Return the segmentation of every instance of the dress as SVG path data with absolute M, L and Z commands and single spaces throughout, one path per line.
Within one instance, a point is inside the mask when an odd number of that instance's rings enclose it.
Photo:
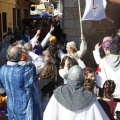
M 100 100 L 98 100 L 100 104 L 110 119 L 110 120 L 114 120 L 114 116 L 116 107 L 117 106 L 117 102 L 111 101 L 107 101 L 99 99 Z
M 1 67 L 0 70 L 0 82 L 3 86 L 5 89 L 7 96 L 7 102 L 8 116 L 8 120 L 42 120 L 41 102 L 39 96 L 39 91 L 38 87 L 36 83 L 36 77 L 35 66 L 32 64 L 31 63 L 23 65 L 20 65 L 14 62 L 8 62 L 8 64 Z

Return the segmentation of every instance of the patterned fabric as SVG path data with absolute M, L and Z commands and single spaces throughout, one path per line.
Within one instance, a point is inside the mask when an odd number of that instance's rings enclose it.
M 67 80 L 67 84 L 59 87 L 54 91 L 54 95 L 58 102 L 67 109 L 71 111 L 76 111 L 81 110 L 91 105 L 95 102 L 96 99 L 94 95 L 90 92 L 86 90 L 84 90 L 83 86 L 82 88 L 83 84 L 84 83 L 80 83 L 82 82 L 80 81 Z
M 38 87 L 35 80 L 36 80 L 35 75 L 36 77 L 35 66 L 32 64 L 28 64 L 21 66 L 17 64 L 13 66 L 11 65 L 5 65 L 0 68 L 0 83 L 2 84 L 6 91 L 7 95 L 7 100 L 8 118 L 10 120 L 43 120 L 41 119 L 42 117 L 41 106 L 41 102 L 39 96 L 40 96 L 39 93 Z

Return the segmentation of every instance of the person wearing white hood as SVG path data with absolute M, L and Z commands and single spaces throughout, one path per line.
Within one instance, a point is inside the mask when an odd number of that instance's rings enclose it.
M 68 56 L 74 57 L 77 61 L 80 67 L 83 69 L 86 67 L 84 63 L 81 59 L 86 52 L 87 50 L 87 42 L 85 41 L 83 36 L 82 35 L 81 40 L 80 48 L 78 51 L 76 45 L 74 41 L 68 42 L 66 46 L 67 53 L 66 54 L 62 52 L 64 51 L 60 50 L 59 49 L 58 56 L 61 60 L 67 55 Z
M 43 120 L 89 120 L 109 120 L 108 116 L 106 114 L 98 102 L 96 98 L 92 93 L 88 91 L 83 88 L 84 80 L 83 71 L 79 65 L 74 65 L 69 69 L 68 76 L 67 78 L 68 82 L 66 85 L 58 87 L 54 92 L 54 93 L 51 98 L 48 104 L 44 113 Z
M 113 80 L 115 82 L 116 86 L 115 90 L 113 95 L 114 95 L 115 98 L 120 98 L 120 44 L 118 43 L 112 43 L 110 46 L 110 54 L 104 57 L 101 61 L 99 65 L 99 68 L 96 73 L 98 73 L 94 76 L 96 76 L 96 83 L 98 87 L 102 88 L 105 81 L 108 80 Z M 104 42 L 103 45 L 104 47 Z

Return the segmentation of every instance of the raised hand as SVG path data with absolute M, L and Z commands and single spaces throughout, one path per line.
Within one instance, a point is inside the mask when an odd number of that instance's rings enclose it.
M 101 47 L 101 44 L 100 46 L 98 42 L 95 46 L 95 50 L 98 49 L 102 48 Z

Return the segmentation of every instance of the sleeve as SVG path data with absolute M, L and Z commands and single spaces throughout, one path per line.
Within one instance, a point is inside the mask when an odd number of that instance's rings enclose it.
M 64 52 L 60 49 L 58 52 L 58 56 L 61 60 L 64 56 Z
M 54 96 L 53 94 L 44 112 L 43 116 L 43 120 L 58 120 L 58 103 Z
M 79 65 L 83 70 L 86 66 L 82 60 L 80 59 L 77 60 L 77 61 Z
M 59 75 L 64 79 L 66 79 L 68 75 L 68 68 L 66 67 L 63 68 L 65 69 L 60 69 L 59 71 Z
M 93 55 L 96 63 L 99 64 L 101 60 L 99 49 L 97 49 L 93 51 Z
M 39 37 L 39 35 L 35 35 L 30 41 L 31 45 L 32 43 L 32 47 L 33 49 Z
M 43 48 L 47 45 L 46 44 L 51 36 L 53 36 L 49 33 L 48 33 L 41 43 L 42 48 Z
M 87 49 L 87 43 L 84 39 L 84 42 L 82 39 L 82 42 L 81 42 L 79 51 L 77 51 L 78 57 L 81 58 L 82 58 L 82 56 L 86 53 Z
M 22 67 L 25 67 L 24 79 L 25 87 L 28 87 L 32 85 L 35 80 L 36 82 L 36 70 L 34 64 L 30 63 L 28 64 L 27 64 L 24 66 Z
M 42 56 L 38 56 L 38 55 L 32 52 L 29 52 L 30 57 L 31 56 L 33 64 L 35 65 L 36 70 L 36 74 L 37 74 L 41 71 L 44 66 L 44 64 L 45 64 L 43 59 Z
M 105 81 L 103 80 L 102 79 L 100 75 L 95 73 L 95 75 L 96 85 L 101 88 L 102 88 Z
M 42 56 L 40 56 L 32 52 L 29 52 L 28 54 L 32 59 L 33 60 L 37 60 L 35 59 L 41 58 L 42 60 Z

